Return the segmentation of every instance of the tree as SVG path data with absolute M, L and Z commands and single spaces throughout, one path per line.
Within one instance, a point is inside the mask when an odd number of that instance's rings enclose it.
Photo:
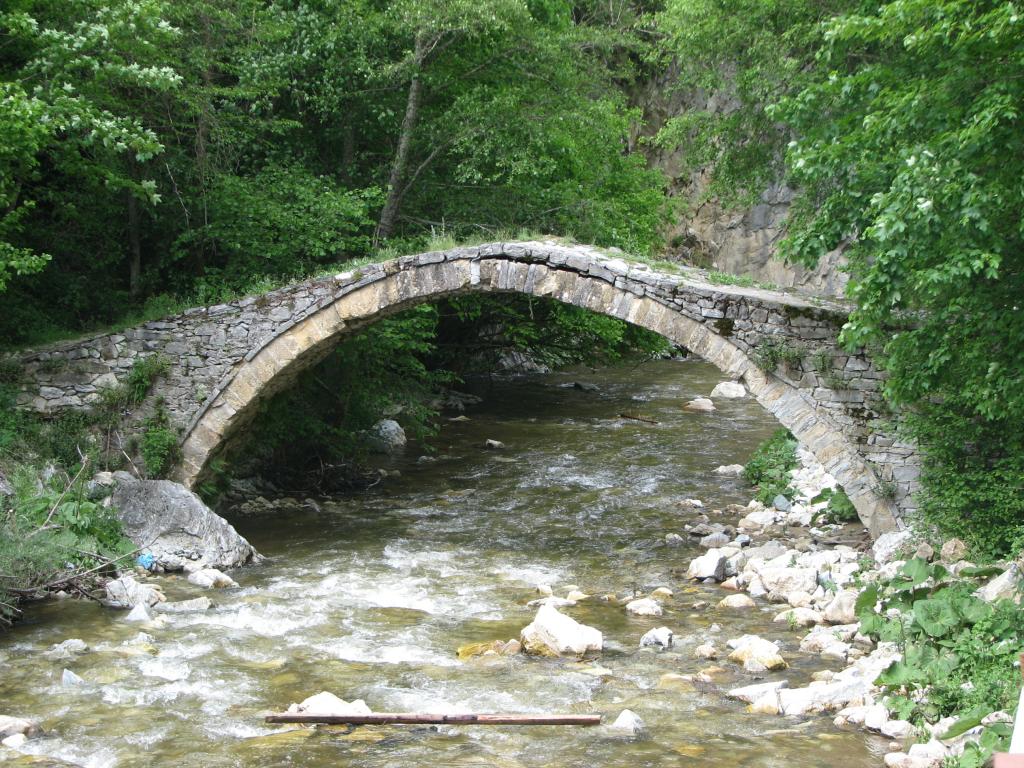
M 817 78 L 773 112 L 796 132 L 786 157 L 793 182 L 803 189 L 783 253 L 810 264 L 824 251 L 846 243 L 856 308 L 842 334 L 846 344 L 876 348 L 889 373 L 885 391 L 890 401 L 910 411 L 909 425 L 927 454 L 925 507 L 937 521 L 968 520 L 1001 551 L 1024 530 L 1023 508 L 1006 502 L 1024 492 L 1024 461 L 1016 438 L 1024 425 L 1024 238 L 1020 214 L 1024 205 L 1024 32 L 1024 21 L 1012 3 L 966 0 L 891 0 L 836 19 L 827 25 Z M 974 488 L 950 490 L 969 469 Z

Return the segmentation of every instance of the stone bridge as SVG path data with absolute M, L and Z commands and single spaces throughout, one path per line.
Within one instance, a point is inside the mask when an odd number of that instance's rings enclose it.
M 873 536 L 901 526 L 918 482 L 915 450 L 879 430 L 886 412 L 879 392 L 884 375 L 863 354 L 849 355 L 837 348 L 836 339 L 848 311 L 843 305 L 758 289 L 710 283 L 696 271 L 682 275 L 662 273 L 590 247 L 549 242 L 491 243 L 411 256 L 297 284 L 262 295 L 197 309 L 130 329 L 22 353 L 26 383 L 18 404 L 41 411 L 88 407 L 104 388 L 121 382 L 138 358 L 160 354 L 169 361 L 169 372 L 156 383 L 149 402 L 160 396 L 181 435 L 183 461 L 177 469 L 178 480 L 193 486 L 217 453 L 256 415 L 258 403 L 285 388 L 303 370 L 322 359 L 345 335 L 386 315 L 419 304 L 470 291 L 515 292 L 554 299 L 622 319 L 659 333 L 717 366 L 729 378 L 743 381 L 756 399 L 799 439 L 841 483 Z

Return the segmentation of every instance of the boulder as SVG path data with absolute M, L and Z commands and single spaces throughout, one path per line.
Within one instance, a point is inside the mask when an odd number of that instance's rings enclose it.
M 637 714 L 628 709 L 626 709 L 621 712 L 613 723 L 609 727 L 610 730 L 618 732 L 627 733 L 633 736 L 641 735 L 645 729 L 645 723 Z
M 783 495 L 778 493 L 773 500 L 773 507 L 780 512 L 790 512 L 792 508 L 792 502 Z
M 908 530 L 902 530 L 882 534 L 873 544 L 871 550 L 877 564 L 881 565 L 889 562 L 900 556 L 909 545 L 913 534 Z
M 127 537 L 153 557 L 156 563 L 166 570 L 181 570 L 186 561 L 200 561 L 211 567 L 223 568 L 234 567 L 259 560 L 260 556 L 248 542 L 225 520 L 208 508 L 198 496 L 180 484 L 165 480 L 139 480 L 124 472 L 119 472 L 115 474 L 118 484 L 111 498 Z
M 718 604 L 718 608 L 737 609 L 743 609 L 754 608 L 757 604 L 748 596 L 741 593 L 737 593 L 723 598 Z
M 716 410 L 716 409 L 711 399 L 705 398 L 696 398 L 684 404 L 684 410 L 698 412 L 711 412 Z
M 405 449 L 407 442 L 407 438 L 403 428 L 395 421 L 391 419 L 382 419 L 374 424 L 366 434 L 366 441 L 369 448 L 376 453 L 389 454 L 399 453 Z
M 967 545 L 961 540 L 956 537 L 945 542 L 942 546 L 940 552 L 940 556 L 941 560 L 947 563 L 953 563 L 961 560 L 967 555 Z
M 716 397 L 728 399 L 742 398 L 747 395 L 744 385 L 731 381 L 721 382 L 714 387 L 711 393 L 711 399 Z
M 192 572 L 188 576 L 188 582 L 197 586 L 204 588 L 225 588 L 238 587 L 238 584 L 230 577 L 218 570 L 213 568 L 204 568 L 204 569 Z
M 817 587 L 817 577 L 818 573 L 815 569 L 807 568 L 780 566 L 763 566 L 756 570 L 764 587 L 770 593 L 778 593 L 784 596 L 794 592 L 813 593 Z
M 640 641 L 640 647 L 656 646 L 664 648 L 668 648 L 672 646 L 673 642 L 673 634 L 672 630 L 666 627 L 658 627 L 660 628 L 652 629 L 643 635 Z
M 600 651 L 603 646 L 603 637 L 599 630 L 579 623 L 550 606 L 542 606 L 538 611 L 533 622 L 522 630 L 520 637 L 524 653 L 546 656 L 560 656 L 564 655 L 581 656 L 590 651 Z
M 152 606 L 165 600 L 163 593 L 157 586 L 136 581 L 131 575 L 127 575 L 108 581 L 105 586 L 106 596 L 104 601 L 106 605 L 116 608 L 132 608 L 141 604 Z
M 778 694 L 779 706 L 779 713 L 786 715 L 801 715 L 824 712 L 837 711 L 853 704 L 861 704 L 870 684 L 861 679 L 847 680 L 835 679 L 828 683 L 810 685 L 806 687 L 780 690 Z
M 712 549 L 703 555 L 692 560 L 688 568 L 686 576 L 690 579 L 702 579 L 711 578 L 721 582 L 725 577 L 726 562 L 727 558 L 720 549 Z
M 363 715 L 372 714 L 371 710 L 361 698 L 351 702 L 347 702 L 333 694 L 325 691 L 310 697 L 298 704 L 292 703 L 287 711 L 293 714 L 340 715 Z
M 759 530 L 774 523 L 776 518 L 776 511 L 773 509 L 759 509 L 749 513 L 736 524 L 740 529 L 751 530 Z
M 857 621 L 855 606 L 858 596 L 858 592 L 854 590 L 842 590 L 828 603 L 823 612 L 824 621 L 834 624 L 851 624 Z
M 506 447 L 504 443 L 500 441 L 492 439 L 486 439 L 483 446 L 487 450 L 502 450 Z
M 747 671 L 759 671 L 784 668 L 788 666 L 779 653 L 779 647 L 774 643 L 754 635 L 745 635 L 735 639 L 729 640 L 727 644 L 732 651 L 728 656 L 729 660 L 741 664 Z
M 642 599 L 633 600 L 626 604 L 625 608 L 628 613 L 638 616 L 659 616 L 663 615 L 663 610 L 661 606 L 657 601 L 650 598 L 640 598 Z
M 1001 599 L 1007 599 L 1019 603 L 1021 599 L 1020 585 L 1021 577 L 1020 568 L 1013 562 L 1006 571 L 991 580 L 975 592 L 979 598 L 987 602 L 994 602 Z
M 27 737 L 32 737 L 41 733 L 41 728 L 35 723 L 26 719 L 4 715 L 0 715 L 0 739 L 4 739 L 16 735 L 24 735 Z

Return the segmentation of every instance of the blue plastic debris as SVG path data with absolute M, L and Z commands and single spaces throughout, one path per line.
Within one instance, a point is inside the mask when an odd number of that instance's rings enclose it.
M 136 562 L 138 565 L 147 570 L 151 570 L 155 564 L 156 561 L 153 555 L 149 553 L 143 553 L 138 556 Z

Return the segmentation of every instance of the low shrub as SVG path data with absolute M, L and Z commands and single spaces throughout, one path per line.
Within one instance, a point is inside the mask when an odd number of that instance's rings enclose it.
M 769 506 L 779 494 L 791 499 L 795 492 L 790 486 L 790 471 L 798 466 L 797 449 L 797 442 L 787 430 L 779 429 L 766 441 L 758 446 L 750 460 L 744 467 L 743 476 L 748 482 L 757 487 L 756 499 Z

